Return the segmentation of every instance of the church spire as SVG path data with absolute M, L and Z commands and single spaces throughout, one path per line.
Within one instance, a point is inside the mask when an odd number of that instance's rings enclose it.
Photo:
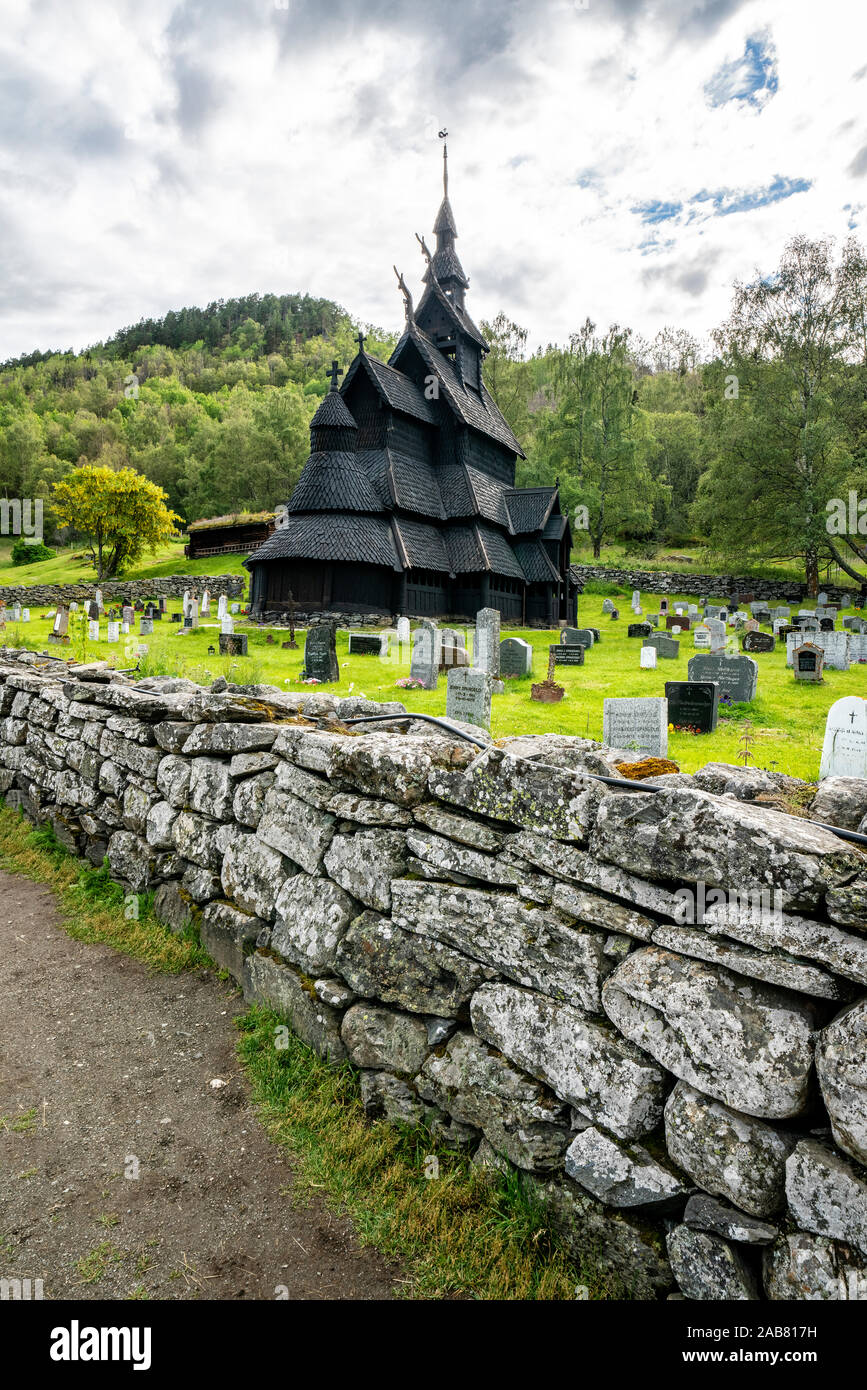
M 463 308 L 465 292 L 469 284 L 456 252 L 454 244 L 457 237 L 457 229 L 448 194 L 448 162 L 447 145 L 445 141 L 446 131 L 442 131 L 443 145 L 443 198 L 433 228 L 436 238 L 436 247 L 431 264 L 423 278 L 426 284 L 431 283 L 431 272 L 441 288 L 459 308 Z

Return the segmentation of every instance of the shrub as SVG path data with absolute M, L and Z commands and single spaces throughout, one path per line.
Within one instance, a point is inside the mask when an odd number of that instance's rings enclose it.
M 11 563 L 17 566 L 30 564 L 55 558 L 56 552 L 40 542 L 30 545 L 24 537 L 19 537 L 15 542 L 11 551 Z

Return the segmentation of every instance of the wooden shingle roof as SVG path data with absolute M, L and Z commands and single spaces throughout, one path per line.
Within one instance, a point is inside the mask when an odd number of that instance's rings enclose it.
M 365 372 L 383 401 L 393 409 L 429 424 L 435 424 L 436 420 L 430 403 L 413 380 L 395 368 L 364 352 L 357 354 L 346 374 L 341 390 L 344 395 L 359 370 Z
M 330 451 L 310 454 L 286 509 L 292 513 L 322 511 L 352 511 L 378 513 L 385 509 L 360 464 L 357 455 L 351 452 Z
M 350 562 L 387 566 L 399 572 L 403 567 L 396 550 L 390 523 L 385 517 L 350 513 L 323 512 L 310 514 L 292 514 L 289 524 L 279 528 L 254 552 L 242 562 L 249 569 L 260 563 L 281 559 L 301 559 Z
M 542 531 L 550 517 L 558 492 L 557 487 L 537 487 L 524 489 L 506 489 L 505 494 L 505 503 L 508 511 L 512 532 L 517 535 Z
M 444 397 L 461 422 L 496 441 L 520 456 L 524 457 L 521 447 L 484 385 L 480 394 L 463 385 L 457 375 L 453 364 L 436 346 L 431 338 L 413 322 L 409 322 L 390 360 L 390 366 L 396 366 L 409 343 L 413 344 L 430 370 L 439 380 Z

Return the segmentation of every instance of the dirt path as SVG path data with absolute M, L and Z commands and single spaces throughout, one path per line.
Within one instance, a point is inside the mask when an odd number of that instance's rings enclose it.
M 64 934 L 52 892 L 28 880 L 0 873 L 0 1278 L 42 1278 L 45 1298 L 105 1299 L 147 1295 L 156 1299 L 274 1299 L 282 1285 L 290 1299 L 389 1299 L 398 1272 L 372 1250 L 360 1248 L 348 1222 L 334 1217 L 320 1204 L 295 1210 L 286 1194 L 293 1177 L 285 1157 L 265 1136 L 251 1108 L 246 1082 L 235 1056 L 232 1017 L 244 1007 L 236 992 L 204 972 L 175 976 L 149 974 L 144 966 L 103 946 L 80 943 Z M 130 1155 L 139 1160 L 139 1178 L 124 1176 L 135 1169 Z M 34 1110 L 31 1122 L 15 1118 Z

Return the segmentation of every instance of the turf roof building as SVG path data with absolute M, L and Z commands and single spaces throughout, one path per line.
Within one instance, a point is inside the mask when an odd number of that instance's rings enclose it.
M 333 363 L 331 388 L 311 421 L 311 454 L 274 533 L 244 563 L 251 573 L 252 613 L 286 610 L 292 601 L 306 611 L 386 612 L 416 616 L 472 617 L 481 606 L 497 608 L 504 619 L 549 626 L 575 619 L 576 587 L 569 573 L 571 534 L 567 518 L 561 513 L 558 487 L 515 488 L 515 468 L 523 450 L 484 384 L 483 361 L 489 347 L 464 306 L 469 283 L 455 251 L 456 226 L 448 194 L 447 151 L 444 146 L 444 196 L 434 226 L 436 249 L 432 256 L 419 238 L 427 265 L 422 296 L 417 308 L 401 274 L 399 281 L 405 300 L 406 326 L 387 365 L 367 353 L 360 333 L 359 350 L 338 389 L 338 363 Z

